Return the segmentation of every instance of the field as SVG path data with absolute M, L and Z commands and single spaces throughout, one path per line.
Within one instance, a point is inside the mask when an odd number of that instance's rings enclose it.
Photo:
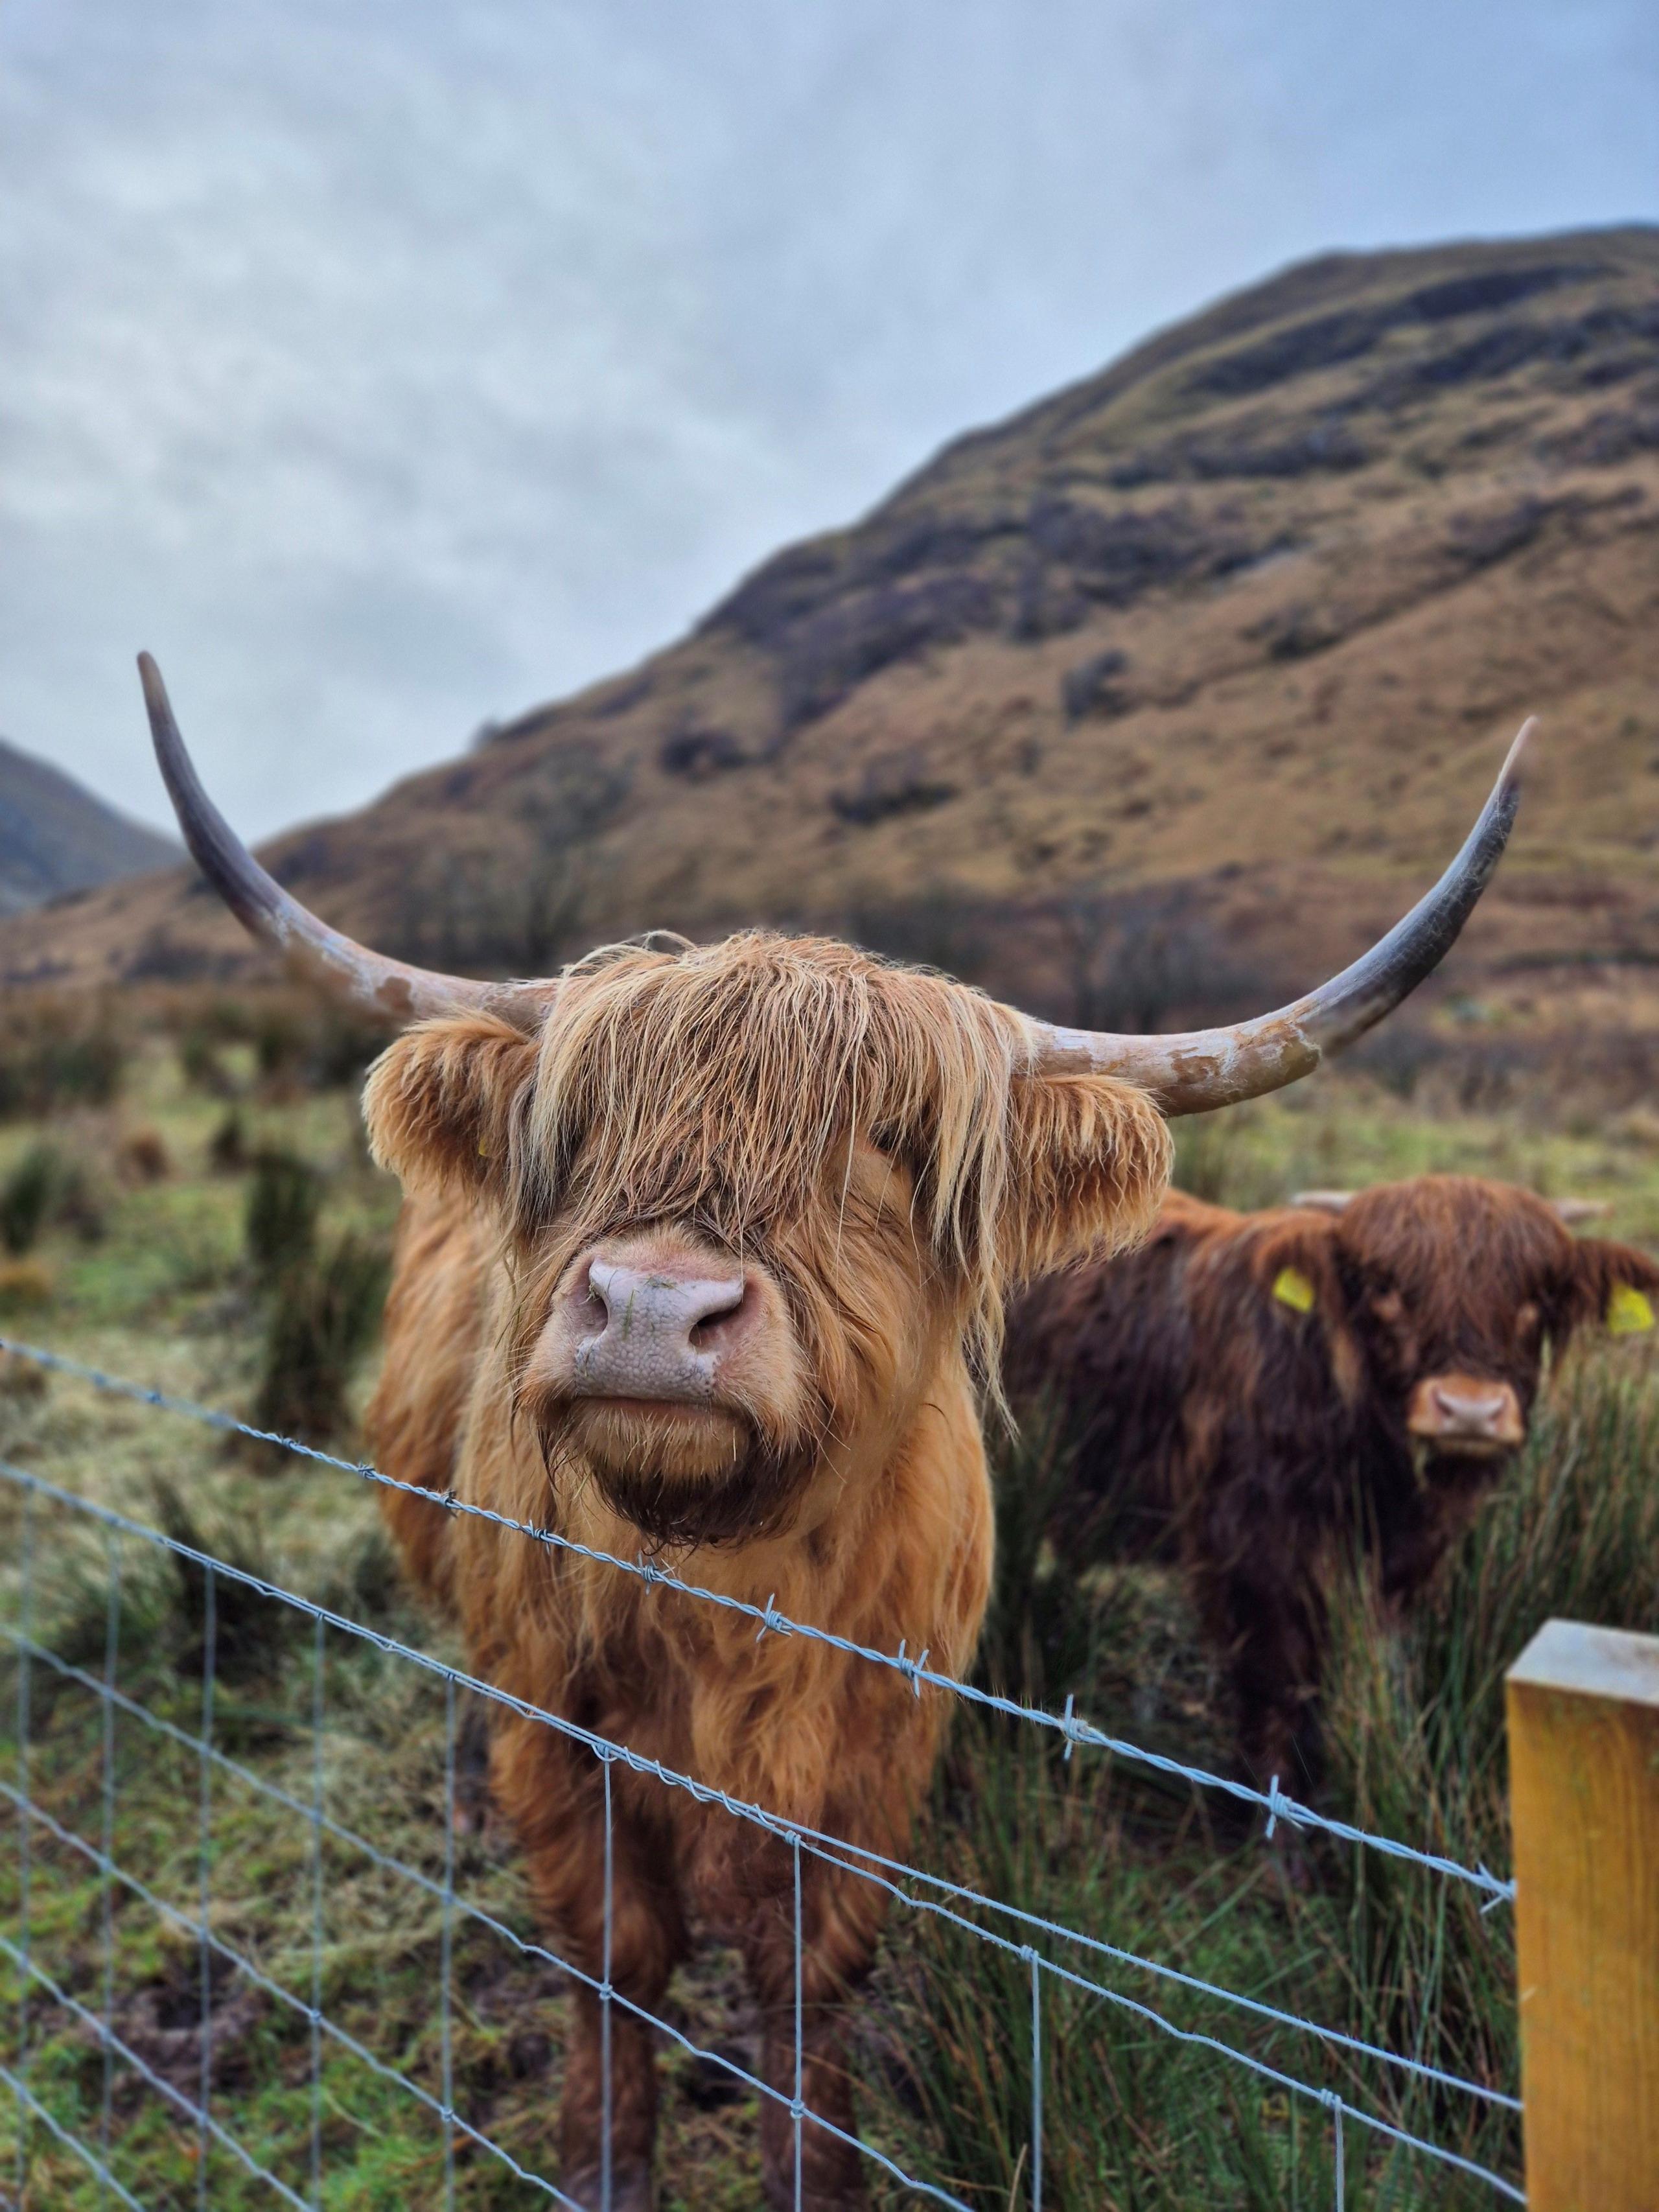
M 29 2088 L 143 2206 L 238 2208 L 280 2201 L 221 2142 L 209 2142 L 124 2060 L 110 2066 L 72 2001 L 109 2020 L 132 2055 L 229 2131 L 303 2202 L 364 2212 L 453 2203 L 481 2212 L 549 2201 L 464 2135 L 446 2148 L 441 2098 L 529 2170 L 551 2174 L 562 2022 L 558 1971 L 513 1942 L 534 1935 L 511 1844 L 486 1802 L 478 1716 L 447 1711 L 443 1679 L 216 1577 L 100 1528 L 0 1482 L 5 1616 L 54 1655 L 10 1673 L 1 1778 L 92 1846 L 90 1858 L 35 1821 L 0 1869 L 0 1917 L 16 1928 L 27 1877 L 30 1950 L 63 1996 L 33 1989 L 27 2005 Z M 353 1454 L 397 1193 L 368 1162 L 356 1114 L 356 1079 L 370 1043 L 288 1002 L 158 996 L 124 1034 L 62 1009 L 0 1040 L 0 1333 Z M 964 1713 L 913 1858 L 969 1888 L 1484 2083 L 1514 2087 L 1513 1959 L 1506 1915 L 1475 1893 L 1336 1846 L 1280 1850 L 1194 1790 L 1015 1725 Z M 1659 1631 L 1658 1405 L 1644 1352 L 1596 1349 L 1556 1374 L 1523 1463 L 1405 1634 L 1384 1632 L 1356 1585 L 1333 1671 L 1328 1810 L 1472 1863 L 1506 1868 L 1501 1674 L 1549 1613 Z M 462 1655 L 401 1585 L 366 1483 L 8 1358 L 0 1370 L 0 1458 L 445 1661 Z M 1206 2048 L 1178 2042 L 1102 1998 L 1052 1984 L 1044 2026 L 1044 2203 L 1051 2207 L 1327 2206 L 1334 2200 L 1330 2118 Z M 1456 1167 L 1606 1201 L 1607 1232 L 1659 1244 L 1659 1122 L 1638 1110 L 1602 1124 L 1539 1091 L 1478 1110 L 1442 1071 L 1415 1085 L 1342 1074 L 1182 1133 L 1182 1179 L 1206 1195 L 1261 1205 L 1297 1188 Z M 927 1911 L 900 1905 L 857 2034 L 866 2135 L 897 2161 L 987 2212 L 1029 2202 L 1030 2078 L 1029 1970 Z M 1225 1766 L 1225 1721 L 1177 1583 L 1155 1570 L 1076 1571 L 1038 1540 L 1042 1497 L 1064 1474 L 1034 1436 L 1001 1448 L 1002 1567 L 981 1668 L 995 1685 L 1192 1763 Z M 719 2212 L 757 2201 L 756 2106 L 717 2060 L 753 2066 L 757 2032 L 730 1959 L 707 1952 L 672 1992 L 672 2021 L 714 2058 L 667 2052 L 660 2166 L 665 2207 Z M 1140 2003 L 1513 2176 L 1519 2162 L 1513 2116 L 1325 2050 L 1304 2036 L 1043 1937 L 1040 1946 Z M 1492 2192 L 1348 2124 L 1349 2207 L 1479 2206 Z M 114 2202 L 39 2121 L 30 2128 L 29 2212 Z M 206 2041 L 198 1919 L 205 1897 L 214 1934 L 258 1968 L 209 1974 Z M 497 1923 L 444 1911 L 446 1802 L 453 1792 L 454 1893 Z M 103 1704 L 65 1668 L 110 1681 L 173 1733 Z M 16 2115 L 0 2113 L 0 2191 L 14 2188 Z M 208 1636 L 214 1640 L 211 1766 L 201 1756 Z M 104 1881 L 100 1846 L 150 1893 Z M 21 2025 L 18 1975 L 4 1969 L 4 2018 Z M 313 1792 L 334 1827 L 313 1856 Z M 357 2047 L 313 2033 L 313 2002 Z

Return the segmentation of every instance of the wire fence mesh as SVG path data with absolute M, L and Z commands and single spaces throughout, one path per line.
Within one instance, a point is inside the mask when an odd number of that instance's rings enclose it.
M 382 2201 L 445 2207 L 543 2202 L 623 2212 L 633 2181 L 610 2170 L 613 2035 L 617 2021 L 640 2021 L 715 2084 L 787 2118 L 796 2205 L 808 2205 L 811 2133 L 854 2145 L 882 2202 L 932 2202 L 981 2212 L 988 2198 L 877 2138 L 857 2139 L 805 2095 L 802 1868 L 825 1867 L 1006 1962 L 1030 2019 L 1019 2058 L 1022 2143 L 1012 2205 L 1072 2203 L 1045 2174 L 1045 2154 L 1076 2121 L 1056 2094 L 1054 2010 L 1099 2008 L 1256 2081 L 1328 2130 L 1330 2200 L 1343 2212 L 1355 2144 L 1386 2143 L 1489 2197 L 1525 2202 L 1513 2179 L 1385 2113 L 1367 2083 L 1389 2075 L 1421 2085 L 1437 2114 L 1466 2103 L 1518 2113 L 1509 2092 L 1149 1954 L 738 1796 L 240 1562 L 3 1462 L 0 1495 L 16 1533 L 5 1635 L 15 1661 L 14 1779 L 0 1783 L 17 1832 L 0 1953 L 9 1970 L 15 2032 L 2 2075 L 15 2108 L 12 2204 L 135 2203 L 137 2140 L 161 2129 L 176 2138 L 174 2203 L 324 2206 L 331 2197 L 331 2153 L 346 2128 L 425 2129 L 416 2166 Z M 781 2077 L 673 2005 L 641 2005 L 613 1981 L 617 1777 L 715 1809 L 787 1853 L 793 1947 L 793 2057 Z M 476 1716 L 495 1713 L 549 1731 L 593 1765 L 603 1808 L 603 1945 L 597 1974 L 550 1943 L 522 1899 L 479 1874 Z M 938 1672 L 926 1651 L 869 1650 L 759 1603 L 689 1584 L 647 1559 L 606 1559 L 549 1528 L 502 1522 L 513 1540 L 577 1551 L 690 1607 L 721 1606 L 755 1620 L 756 1634 L 811 1638 L 1045 1741 L 1133 1764 L 1261 1813 L 1264 1844 L 1282 1823 L 1506 1906 L 1514 1887 L 1492 1871 L 1349 1825 L 1289 1797 L 1148 1751 L 1065 1710 L 1049 1713 Z M 598 2002 L 601 2038 L 601 2167 L 566 2192 L 545 2112 L 496 2120 L 491 2093 L 461 2095 L 456 2052 L 501 1976 L 518 1976 L 543 2006 L 573 1987 Z M 414 1700 L 434 1753 L 408 1807 L 354 1817 L 352 1760 L 362 1750 L 343 1706 L 368 1700 L 412 1738 Z M 381 1473 L 33 1346 L 0 1340 L 0 1349 L 144 1407 L 255 1440 L 390 1491 L 410 1489 Z M 145 1562 L 166 1561 L 192 1626 L 189 1662 L 161 1678 L 148 1662 Z M 366 1938 L 395 1893 L 422 1909 L 419 1968 L 388 1996 L 386 1967 Z M 280 1882 L 301 1899 L 303 1939 L 262 1951 L 246 1901 Z M 284 1670 L 286 1705 L 246 1686 L 246 1647 L 272 1642 L 279 1621 L 302 1657 Z M 135 1730 L 158 1752 L 141 1788 L 124 1784 L 123 1735 Z M 432 1510 L 501 1518 L 462 1499 L 419 1492 Z M 30 2181 L 50 2147 L 56 2197 Z M 68 2160 L 79 2166 L 85 2192 L 61 2195 Z M 685 2203 L 700 2203 L 695 2178 L 679 2177 Z

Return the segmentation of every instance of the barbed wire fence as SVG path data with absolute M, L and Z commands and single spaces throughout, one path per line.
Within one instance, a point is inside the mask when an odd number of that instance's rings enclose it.
M 1522 2189 L 1478 2160 L 1394 2123 L 1361 2100 L 1180 2021 L 1098 1977 L 1109 1966 L 1458 2099 L 1519 2113 L 1516 2096 L 1224 1985 L 731 1795 L 197 1545 L 0 1460 L 0 1493 L 15 1503 L 15 1609 L 3 1632 L 16 1662 L 15 1776 L 0 1789 L 16 1820 L 15 1924 L 0 1936 L 18 1990 L 13 2049 L 0 2075 L 17 2109 L 16 2159 L 9 2203 L 18 2212 L 41 2212 L 27 2191 L 33 2127 L 80 2160 L 103 2203 L 140 2203 L 113 2168 L 118 2068 L 194 2139 L 198 2204 L 207 2208 L 210 2155 L 216 2150 L 296 2212 L 319 2212 L 326 2181 L 325 2054 L 337 2050 L 420 2106 L 442 2133 L 443 2179 L 434 2203 L 455 2204 L 458 2154 L 488 2156 L 532 2197 L 584 2212 L 611 2212 L 611 2175 L 600 2173 L 600 2207 L 583 2203 L 458 2106 L 453 2045 L 457 1931 L 474 1928 L 599 1998 L 607 2053 L 613 2011 L 630 2014 L 743 2093 L 784 2107 L 793 2131 L 796 2203 L 800 2203 L 803 2131 L 809 2126 L 855 2142 L 802 2100 L 801 1872 L 808 1857 L 872 1884 L 907 1912 L 929 1916 L 1023 1968 L 1030 1987 L 1030 2092 L 1024 2201 L 1042 2212 L 1044 2140 L 1066 2119 L 1043 2102 L 1045 2000 L 1058 1986 L 1247 2073 L 1317 2112 L 1330 2128 L 1336 2212 L 1348 2204 L 1346 2146 L 1351 2128 L 1401 2147 L 1510 2202 L 1525 2203 Z M 795 2079 L 791 2094 L 611 1984 L 611 1775 L 617 1767 L 765 1832 L 789 1851 L 793 1879 Z M 0 1337 L 0 1352 L 88 1383 L 99 1392 L 268 1446 L 371 1485 L 491 1522 L 520 1540 L 595 1561 L 697 1606 L 720 1606 L 754 1620 L 757 1633 L 812 1638 L 908 1681 L 1063 1741 L 1066 1753 L 1099 1751 L 1265 1814 L 1264 1840 L 1282 1824 L 1473 1888 L 1487 1912 L 1513 1904 L 1515 1886 L 1492 1872 L 1334 1819 L 1271 1786 L 1267 1791 L 1150 1750 L 1092 1724 L 1073 1709 L 1052 1713 L 938 1672 L 923 1652 L 871 1649 L 764 1606 L 689 1583 L 647 1559 L 612 1556 L 467 1501 L 404 1485 L 379 1470 L 43 1348 Z M 516 1929 L 457 1885 L 461 1697 L 548 1729 L 592 1754 L 601 1772 L 605 1816 L 605 1967 L 598 1977 Z M 386 1849 L 329 1809 L 325 1782 L 327 1655 L 339 1645 L 367 1650 L 432 1686 L 443 1705 L 442 1872 Z M 421 1893 L 440 1915 L 435 2084 L 374 2050 L 324 2004 L 329 1847 Z M 297 1795 L 228 1749 L 216 1721 L 222 1594 L 229 1587 L 283 1610 L 309 1627 L 310 1790 Z M 304 1824 L 312 1926 L 307 1973 L 285 1979 L 231 1939 L 215 1886 L 215 1783 L 231 1781 Z M 301 2027 L 308 2048 L 310 2119 L 304 2154 L 283 2172 L 215 2112 L 214 2032 L 228 1977 Z M 202 1645 L 199 1720 L 193 1730 L 122 1689 L 118 1678 L 130 1557 L 162 1554 L 200 1577 Z M 119 2031 L 116 1984 L 117 1897 L 134 1901 L 197 1952 L 196 2067 L 188 2087 Z M 179 1869 L 191 1858 L 193 1897 L 168 1896 L 117 1858 L 117 1718 L 164 1741 L 197 1768 L 195 1820 L 178 1824 Z M 37 1683 L 70 1685 L 95 1700 L 100 1719 L 96 1835 L 65 1824 L 35 1793 L 30 1759 Z M 46 1532 L 69 1528 L 102 1538 L 106 1595 L 102 1666 L 56 1649 L 37 1632 L 37 1577 Z M 81 1946 L 68 1980 L 47 1966 L 33 1909 L 38 1851 L 48 1844 L 87 1869 L 100 1887 L 96 1960 Z M 31 2069 L 35 2006 L 71 2021 L 103 2059 L 95 2126 L 74 2124 Z M 855 2142 L 861 2155 L 906 2197 L 975 2212 L 959 2195 L 867 2142 Z

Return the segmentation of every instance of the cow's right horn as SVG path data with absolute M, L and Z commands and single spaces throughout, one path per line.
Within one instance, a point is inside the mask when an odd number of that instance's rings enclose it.
M 143 653 L 138 663 L 157 760 L 189 850 L 200 869 L 251 935 L 280 952 L 295 973 L 366 1011 L 401 1023 L 471 1009 L 492 1012 L 531 1030 L 540 1024 L 555 985 L 502 985 L 428 970 L 374 952 L 328 926 L 295 900 L 255 860 L 207 795 L 182 740 L 159 669 L 150 654 Z
M 1514 740 L 1493 790 L 1462 848 L 1435 887 L 1381 940 L 1340 974 L 1289 1006 L 1237 1024 L 1165 1036 L 1101 1033 L 1032 1022 L 1034 1067 L 1042 1073 L 1087 1072 L 1115 1076 L 1141 1087 L 1170 1116 L 1200 1112 L 1271 1092 L 1300 1078 L 1381 1020 L 1431 973 L 1455 940 L 1504 849 L 1518 807 L 1523 759 L 1536 722 L 1529 718 Z

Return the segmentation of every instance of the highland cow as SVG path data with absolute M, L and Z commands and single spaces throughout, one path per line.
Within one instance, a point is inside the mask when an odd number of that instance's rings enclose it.
M 370 1440 L 389 1474 L 629 1558 L 645 1549 L 702 1583 L 890 1652 L 905 1640 L 947 1674 L 969 1663 L 988 1595 L 992 1524 L 978 1401 L 994 1376 L 1004 1297 L 1022 1281 L 1145 1233 L 1168 1176 L 1165 1116 L 1277 1088 L 1382 1016 L 1444 952 L 1498 859 L 1516 811 L 1517 755 L 1442 884 L 1374 951 L 1297 1005 L 1231 1029 L 1158 1039 L 1056 1030 L 963 988 L 825 941 L 748 933 L 714 945 L 613 947 L 542 983 L 498 987 L 416 969 L 365 951 L 312 917 L 252 861 L 200 790 L 153 667 L 143 665 L 158 756 L 192 853 L 246 925 L 313 978 L 413 1024 L 371 1072 L 365 1106 L 374 1147 L 406 1187 Z M 650 2204 L 655 2091 L 650 2027 L 695 1918 L 740 1946 L 761 2011 L 763 2186 L 769 2204 L 845 2209 L 864 2201 L 838 2005 L 872 1962 L 886 1897 L 855 1871 L 809 1854 L 801 1860 L 801 2172 L 795 2173 L 796 1957 L 791 1850 L 775 1835 L 617 1763 L 606 1852 L 604 1773 L 593 1755 L 552 1727 L 508 1713 L 496 1719 L 491 1780 L 520 1838 L 539 1914 L 562 1953 L 627 2001 L 609 2016 L 591 1985 L 575 1987 L 561 2120 L 563 2197 L 637 2212 Z M 902 1853 L 939 1744 L 945 1705 L 899 1673 L 750 1620 L 406 1494 L 387 1508 L 409 1565 L 460 1617 L 475 1668 L 515 1698 L 776 1814 L 884 1853 Z
M 1329 1578 L 1342 1559 L 1366 1559 L 1387 1606 L 1398 1610 L 1422 1590 L 1524 1441 L 1545 1353 L 1600 1320 L 1618 1332 L 1650 1328 L 1659 1268 L 1632 1247 L 1570 1235 L 1558 1210 L 1524 1190 L 1459 1176 L 1427 1176 L 1357 1194 L 1310 1194 L 1315 1203 L 1243 1215 L 1171 1193 L 1150 1239 L 1133 1255 L 1039 1284 L 1015 1305 L 1006 1340 L 1006 1384 L 1018 1406 L 1051 1397 L 1076 1458 L 1060 1522 L 1066 1541 L 1119 1556 L 1170 1556 L 1183 1564 L 1206 1634 L 1229 1670 L 1245 1765 L 1258 1783 L 1302 1786 L 1316 1770 L 1316 1700 L 1327 1646 Z

